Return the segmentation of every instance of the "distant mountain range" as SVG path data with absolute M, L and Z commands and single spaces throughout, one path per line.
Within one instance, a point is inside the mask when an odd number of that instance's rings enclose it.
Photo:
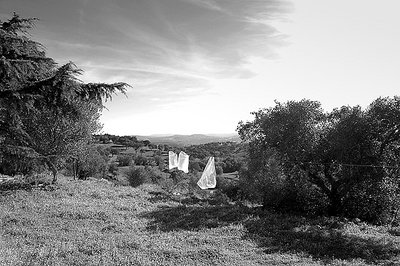
M 208 135 L 203 134 L 181 135 L 161 135 L 139 136 L 135 136 L 140 140 L 148 140 L 154 144 L 167 144 L 173 146 L 184 146 L 204 144 L 214 142 L 229 142 L 227 141 L 236 142 L 240 142 L 240 137 L 235 133 L 230 134 L 206 134 Z

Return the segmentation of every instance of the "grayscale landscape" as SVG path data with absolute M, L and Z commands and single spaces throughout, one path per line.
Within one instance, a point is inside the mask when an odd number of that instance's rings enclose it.
M 323 1 L 295 0 L 0 0 L 0 266 L 79 265 L 343 265 L 400 265 L 400 43 L 400 3 L 395 0 L 376 1 L 350 0 Z

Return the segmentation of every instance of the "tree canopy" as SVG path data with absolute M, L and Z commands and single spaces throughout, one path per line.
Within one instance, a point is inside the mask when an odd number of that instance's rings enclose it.
M 111 100 L 113 93 L 124 93 L 129 85 L 123 82 L 110 84 L 102 83 L 84 83 L 77 78 L 83 72 L 71 62 L 59 67 L 52 58 L 46 56 L 43 45 L 31 39 L 27 33 L 32 29 L 37 18 L 22 18 L 15 13 L 9 21 L 0 21 L 0 148 L 0 162 L 8 155 L 27 158 L 40 158 L 49 163 L 49 158 L 60 156 L 68 150 L 54 144 L 58 140 L 69 145 L 83 135 L 77 134 L 78 130 L 68 136 L 77 135 L 74 140 L 66 138 L 55 140 L 51 143 L 40 142 L 40 139 L 47 135 L 51 141 L 50 131 L 55 139 L 66 132 L 65 126 L 70 127 L 78 121 L 83 121 L 89 117 L 88 109 L 92 108 L 91 118 L 96 119 L 93 115 L 93 108 L 97 114 L 103 107 L 104 101 Z M 88 123 L 86 129 L 81 128 L 80 132 L 86 134 L 92 134 L 93 124 Z
M 307 183 L 328 199 L 328 212 L 333 215 L 346 213 L 372 220 L 377 219 L 378 209 L 384 210 L 387 206 L 383 206 L 394 198 L 385 198 L 388 194 L 390 189 L 398 189 L 399 182 L 398 178 L 400 157 L 399 151 L 400 143 L 400 97 L 380 98 L 374 101 L 365 111 L 358 106 L 353 107 L 345 106 L 328 113 L 323 112 L 319 102 L 307 100 L 291 101 L 283 104 L 276 101 L 276 106 L 253 113 L 256 119 L 247 123 L 241 122 L 238 127 L 239 134 L 243 140 L 248 141 L 250 145 L 250 166 L 254 173 L 264 168 L 264 179 L 273 170 L 269 166 L 272 158 L 280 164 L 273 169 L 282 171 L 287 179 L 296 180 L 301 184 Z M 364 203 L 357 205 L 357 201 Z

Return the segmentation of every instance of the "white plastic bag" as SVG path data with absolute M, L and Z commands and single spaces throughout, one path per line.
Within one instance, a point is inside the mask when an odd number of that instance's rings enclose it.
M 214 157 L 210 157 L 206 166 L 204 170 L 200 179 L 198 180 L 197 185 L 202 189 L 215 188 L 216 186 L 216 173 L 215 166 Z
M 178 164 L 178 169 L 184 171 L 182 172 L 188 173 L 189 159 L 189 155 L 182 151 L 179 153 Z
M 173 151 L 169 151 L 169 168 L 170 170 L 174 168 L 178 167 L 178 155 L 174 152 Z

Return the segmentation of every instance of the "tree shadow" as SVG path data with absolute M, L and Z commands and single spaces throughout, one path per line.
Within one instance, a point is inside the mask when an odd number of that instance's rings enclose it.
M 195 204 L 201 202 L 201 200 L 197 198 L 189 196 L 176 196 L 166 192 L 162 191 L 151 191 L 148 193 L 152 196 L 148 199 L 151 203 L 155 203 L 164 202 L 164 203 L 172 201 L 181 203 L 182 204 Z
M 307 219 L 302 217 L 263 212 L 255 208 L 251 208 L 241 205 L 206 205 L 202 206 L 196 205 L 188 206 L 183 205 L 175 207 L 163 206 L 154 211 L 142 215 L 152 221 L 147 225 L 148 230 L 160 230 L 166 232 L 178 230 L 195 231 L 204 228 L 215 228 L 235 224 L 242 224 L 246 230 L 243 239 L 254 241 L 266 254 L 274 253 L 291 252 L 306 254 L 328 263 L 335 259 L 350 260 L 361 259 L 369 263 L 373 263 L 385 261 L 389 262 L 400 255 L 400 247 L 387 239 L 381 239 L 363 235 L 345 234 L 342 227 L 337 226 L 337 222 L 326 219 Z
M 0 191 L 5 191 L 22 190 L 30 190 L 32 189 L 32 185 L 26 182 L 18 180 L 6 180 L 8 181 L 4 181 L 0 182 Z
M 187 230 L 192 231 L 204 228 L 214 228 L 231 224 L 239 223 L 247 217 L 252 209 L 240 207 L 235 205 L 211 205 L 206 202 L 204 206 L 198 205 L 186 206 L 188 205 L 181 205 L 176 207 L 162 206 L 157 210 L 143 214 L 143 217 L 152 220 L 147 226 L 147 230 L 160 230 L 166 232 L 178 230 Z
M 151 197 L 148 199 L 151 203 L 166 202 L 171 200 L 171 199 L 170 195 L 166 192 L 162 191 L 150 191 L 147 193 L 149 193 Z
M 209 195 L 205 198 L 204 195 L 196 195 L 196 193 L 192 193 L 178 194 L 170 193 L 163 190 L 161 191 L 153 191 L 147 192 L 152 196 L 148 199 L 152 203 L 167 202 L 172 201 L 187 205 L 193 205 L 197 204 L 204 205 L 220 205 L 226 203 L 226 200 L 223 198 L 217 196 L 221 194 L 216 193 L 216 195 Z
M 245 225 L 247 232 L 245 238 L 255 241 L 260 247 L 264 248 L 264 252 L 268 253 L 281 252 L 299 252 L 308 254 L 325 262 L 328 263 L 335 259 L 350 260 L 361 259 L 369 263 L 375 263 L 385 261 L 389 261 L 400 255 L 400 248 L 394 243 L 381 238 L 363 235 L 345 234 L 343 228 L 337 226 L 337 222 L 319 219 L 319 220 L 304 219 L 282 215 L 267 215 L 261 219 L 249 220 Z

